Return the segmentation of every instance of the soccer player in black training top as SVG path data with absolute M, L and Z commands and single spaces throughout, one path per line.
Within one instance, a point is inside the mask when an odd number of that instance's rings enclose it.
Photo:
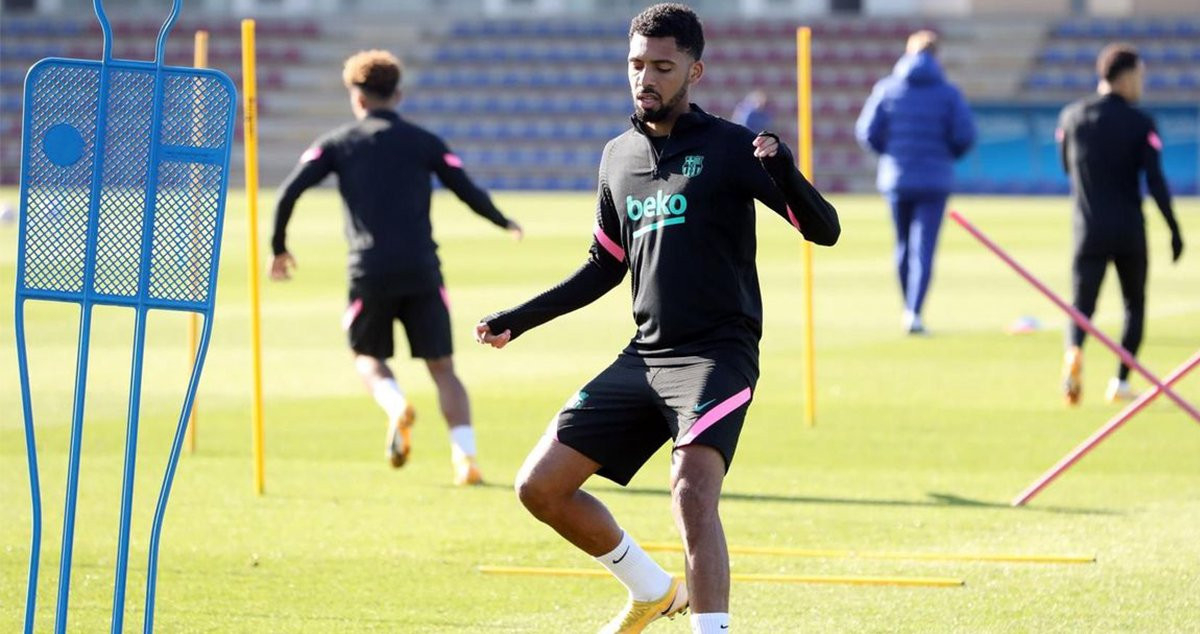
M 410 428 L 415 415 L 385 361 L 393 355 L 393 320 L 404 324 L 412 357 L 424 359 L 438 391 L 440 407 L 449 427 L 455 484 L 481 483 L 467 392 L 454 370 L 448 297 L 442 279 L 430 221 L 431 173 L 477 213 L 520 239 L 523 229 L 494 206 L 489 196 L 469 179 L 460 160 L 439 137 L 402 119 L 394 110 L 400 99 L 401 64 L 397 58 L 383 50 L 359 52 L 346 61 L 342 74 L 356 121 L 323 135 L 307 150 L 281 187 L 275 218 L 270 276 L 274 280 L 288 280 L 296 262 L 286 246 L 286 227 L 298 197 L 331 173 L 337 173 L 339 190 L 345 204 L 345 232 L 349 242 L 349 304 L 343 320 L 359 375 L 388 417 L 387 456 L 394 468 L 405 464 L 411 448 Z
M 516 485 L 519 498 L 531 513 L 610 570 L 630 591 L 630 601 L 603 632 L 637 632 L 658 617 L 675 615 L 690 605 L 694 632 L 728 632 L 729 571 L 726 544 L 718 512 L 719 495 L 757 379 L 762 306 L 755 264 L 755 199 L 760 200 L 812 242 L 832 246 L 841 233 L 836 212 L 795 168 L 792 156 L 773 134 L 752 131 L 706 113 L 688 101 L 689 87 L 704 75 L 702 24 L 690 8 L 659 3 L 632 19 L 627 69 L 635 108 L 631 129 L 607 143 L 601 160 L 594 239 L 585 263 L 558 286 L 517 307 L 486 317 L 476 328 L 476 340 L 499 348 L 528 330 L 600 298 L 631 272 L 635 336 L 612 364 L 582 388 L 561 411 L 521 468 Z M 624 486 L 664 441 L 673 440 L 671 483 L 674 515 L 686 549 L 686 582 L 668 576 L 620 527 L 603 504 L 579 488 L 595 472 Z
M 1172 261 L 1177 263 L 1183 251 L 1183 239 L 1171 206 L 1171 198 L 1161 167 L 1162 143 L 1152 118 L 1132 105 L 1141 98 L 1145 69 L 1134 47 L 1116 44 L 1105 47 L 1097 58 L 1098 94 L 1070 104 L 1062 111 L 1057 132 L 1064 169 L 1070 177 L 1073 206 L 1075 244 L 1072 270 L 1074 307 L 1091 318 L 1108 263 L 1114 263 L 1124 300 L 1125 320 L 1121 346 L 1136 356 L 1143 336 L 1148 258 L 1140 176 L 1144 172 L 1147 186 L 1171 232 Z M 1081 397 L 1082 347 L 1086 332 L 1072 323 L 1064 361 L 1064 394 L 1067 402 L 1075 406 Z M 1127 380 L 1130 368 L 1122 363 L 1105 391 L 1108 402 L 1135 398 Z

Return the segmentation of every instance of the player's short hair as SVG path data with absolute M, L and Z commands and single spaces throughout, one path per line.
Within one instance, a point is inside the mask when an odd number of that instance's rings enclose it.
M 647 8 L 631 21 L 629 37 L 638 34 L 648 38 L 655 37 L 674 37 L 678 50 L 685 52 L 697 60 L 701 58 L 705 43 L 702 25 L 697 15 L 690 7 L 675 3 L 660 3 Z
M 352 87 L 360 89 L 369 96 L 381 99 L 390 98 L 396 91 L 401 79 L 402 71 L 402 64 L 396 56 L 385 50 L 374 49 L 361 51 L 347 59 L 344 65 L 342 74 L 344 83 L 348 88 Z
M 1136 49 L 1133 45 L 1125 43 L 1114 43 L 1106 46 L 1100 51 L 1096 63 L 1096 69 L 1099 77 L 1108 82 L 1112 82 L 1125 72 L 1135 69 L 1139 65 L 1140 57 Z
M 908 38 L 906 46 L 906 53 L 911 54 L 926 52 L 932 54 L 936 54 L 938 45 L 938 34 L 932 30 L 924 29 L 912 33 Z

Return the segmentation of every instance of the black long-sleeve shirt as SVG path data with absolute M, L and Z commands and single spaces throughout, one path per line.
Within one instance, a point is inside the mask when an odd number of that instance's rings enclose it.
M 1178 228 L 1171 204 L 1171 197 L 1161 167 L 1161 143 L 1153 119 L 1120 96 L 1111 93 L 1089 97 L 1068 105 L 1060 115 L 1058 131 L 1063 168 L 1070 177 L 1074 214 L 1075 245 L 1077 253 L 1127 253 L 1146 249 L 1140 177 L 1144 171 L 1148 189 L 1172 232 L 1176 233 Z
M 349 276 L 352 283 L 392 293 L 409 293 L 434 289 L 442 284 L 437 246 L 432 236 L 430 206 L 433 174 L 475 212 L 500 227 L 507 227 L 510 221 L 495 207 L 487 193 L 475 185 L 462 168 L 462 162 L 438 136 L 404 120 L 392 110 L 373 110 L 363 119 L 341 127 L 320 137 L 301 157 L 299 163 L 281 186 L 275 216 L 272 250 L 276 255 L 286 252 L 286 228 L 297 199 L 305 190 L 321 182 L 329 173 L 336 173 L 345 211 L 345 234 L 349 244 Z
M 802 233 L 806 239 L 822 245 L 834 245 L 841 231 L 836 211 L 796 169 L 789 151 L 782 143 L 776 156 L 761 161 L 753 156 L 754 132 L 708 114 L 693 105 L 692 110 L 679 118 L 659 151 L 636 119 L 633 128 L 607 143 L 601 162 L 594 238 L 585 264 L 562 283 L 526 303 L 484 319 L 495 334 L 510 329 L 514 337 L 553 318 L 589 304 L 619 284 L 628 270 L 632 275 L 633 315 L 638 330 L 626 350 L 651 363 L 732 351 L 757 365 L 763 308 L 756 270 L 755 198 L 763 202 Z

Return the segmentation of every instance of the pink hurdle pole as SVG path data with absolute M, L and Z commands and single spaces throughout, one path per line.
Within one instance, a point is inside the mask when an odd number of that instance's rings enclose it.
M 1065 456 L 1011 502 L 1011 506 L 1021 506 L 1033 498 L 1085 455 L 1139 412 L 1162 393 L 1157 386 L 1141 395 L 1095 433 Z M 1174 370 L 1163 382 L 1168 386 L 1173 385 L 1200 364 L 1200 351 L 1197 351 L 1188 361 Z
M 1000 258 L 1020 275 L 1071 317 L 1073 321 L 1118 355 L 1125 364 L 1136 371 L 1149 382 L 1165 394 L 1200 425 L 1200 413 L 1188 402 L 1166 386 L 1143 366 L 1127 351 L 1094 327 L 1088 319 L 1072 306 L 1065 302 L 1018 263 L 956 211 L 950 211 L 950 217 Z

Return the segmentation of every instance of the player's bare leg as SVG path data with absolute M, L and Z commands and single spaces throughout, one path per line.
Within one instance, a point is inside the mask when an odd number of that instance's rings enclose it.
M 415 413 L 396 381 L 392 372 L 383 359 L 361 354 L 355 354 L 355 367 L 367 389 L 387 414 L 388 418 L 386 449 L 386 456 L 393 467 L 398 468 L 405 464 L 411 451 L 411 427 L 415 419 Z
M 471 420 L 469 399 L 464 385 L 456 374 L 452 356 L 426 360 L 426 365 L 437 389 L 440 408 L 448 426 L 452 445 L 452 459 L 455 473 L 454 480 L 457 485 L 480 484 L 483 480 L 477 464 L 477 450 Z
M 519 499 L 534 517 L 547 524 L 572 544 L 592 556 L 597 557 L 613 550 L 622 539 L 622 530 L 606 507 L 598 499 L 580 489 L 584 482 L 601 466 L 577 451 L 544 435 L 526 459 L 516 478 L 516 491 Z
M 685 569 L 693 615 L 727 615 L 729 606 L 730 574 L 727 546 L 718 510 L 719 499 L 725 472 L 724 458 L 715 448 L 701 445 L 689 445 L 675 449 L 672 458 L 671 486 L 674 515 L 685 546 Z
M 600 468 L 599 464 L 573 449 L 545 435 L 527 458 L 517 478 L 516 487 L 518 496 L 527 509 L 538 519 L 547 524 L 575 546 L 592 556 L 626 586 L 630 593 L 629 598 L 621 612 L 600 630 L 604 633 L 640 632 L 647 624 L 664 616 L 672 617 L 686 610 L 688 603 L 687 587 L 680 580 L 673 579 L 620 528 L 606 507 L 594 497 L 580 489 L 583 483 Z

